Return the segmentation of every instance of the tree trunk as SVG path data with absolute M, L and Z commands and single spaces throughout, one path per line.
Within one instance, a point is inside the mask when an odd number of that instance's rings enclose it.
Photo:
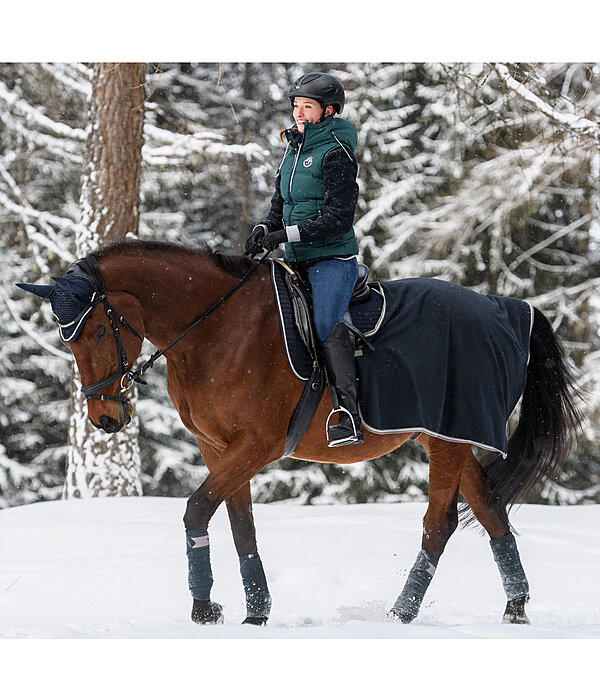
M 76 239 L 77 257 L 83 257 L 98 247 L 138 234 L 138 212 L 144 103 L 145 64 L 100 63 L 95 65 L 88 131 L 88 158 L 83 178 L 81 196 L 81 223 Z M 85 402 L 79 390 L 81 385 L 77 370 L 74 364 L 66 479 L 64 497 L 129 496 L 142 494 L 140 455 L 138 443 L 139 423 L 135 412 L 130 424 L 117 434 L 107 435 L 94 428 L 88 421 Z M 132 392 L 132 399 L 135 403 L 136 393 Z

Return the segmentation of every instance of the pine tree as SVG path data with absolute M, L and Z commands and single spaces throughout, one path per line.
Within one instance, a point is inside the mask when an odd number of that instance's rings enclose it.
M 82 258 L 100 246 L 123 239 L 127 235 L 138 235 L 138 209 L 144 106 L 145 64 L 100 64 L 95 65 L 88 132 L 88 158 L 83 180 L 81 199 L 82 218 L 76 243 L 77 256 Z M 136 413 L 127 427 L 115 434 L 105 435 L 89 424 L 85 399 L 81 394 L 81 382 L 75 369 L 73 376 L 65 497 L 141 495 L 141 470 L 138 440 L 139 425 Z

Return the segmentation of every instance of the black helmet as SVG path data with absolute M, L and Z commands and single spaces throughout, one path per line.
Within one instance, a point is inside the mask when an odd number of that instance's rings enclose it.
M 344 107 L 345 101 L 345 95 L 342 83 L 335 77 L 326 73 L 314 72 L 303 75 L 294 82 L 292 90 L 285 95 L 290 98 L 293 107 L 294 97 L 305 97 L 318 101 L 324 108 L 329 105 L 333 106 L 334 112 L 341 113 Z

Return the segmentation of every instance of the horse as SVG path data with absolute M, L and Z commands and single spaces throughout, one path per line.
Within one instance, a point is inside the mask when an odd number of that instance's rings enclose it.
M 145 337 L 166 357 L 169 396 L 186 428 L 195 436 L 209 475 L 187 501 L 183 520 L 186 531 L 189 587 L 193 599 L 191 619 L 200 625 L 223 622 L 223 606 L 211 599 L 212 576 L 208 530 L 211 518 L 221 503 L 226 505 L 246 598 L 246 624 L 266 625 L 271 609 L 271 597 L 258 548 L 252 509 L 250 481 L 262 468 L 282 457 L 290 420 L 305 384 L 292 374 L 287 362 L 267 263 L 258 264 L 246 257 L 133 239 L 99 248 L 89 257 L 97 271 L 97 281 L 73 274 L 82 268 L 73 267 L 53 285 L 18 285 L 48 300 L 60 288 L 63 304 L 75 303 L 77 314 L 61 327 L 61 338 L 71 348 L 81 377 L 90 422 L 107 433 L 119 432 L 130 420 L 133 408 L 126 395 L 135 375 L 130 368 L 138 357 Z M 476 519 L 487 533 L 508 601 L 501 620 L 519 625 L 530 622 L 524 609 L 529 600 L 529 587 L 508 515 L 512 505 L 522 500 L 534 486 L 552 477 L 562 465 L 582 419 L 577 402 L 577 381 L 550 323 L 538 309 L 533 309 L 527 376 L 517 425 L 509 439 L 506 455 L 495 455 L 483 466 L 475 456 L 472 444 L 421 432 L 415 437 L 429 455 L 429 497 L 422 530 L 422 547 L 388 618 L 406 623 L 415 619 L 444 549 L 459 523 L 459 495 L 465 500 L 471 520 Z M 332 407 L 330 395 L 325 391 L 310 424 L 291 457 L 315 462 L 347 464 L 376 458 L 395 450 L 415 433 L 378 434 L 365 429 L 364 444 L 329 448 L 324 427 Z M 243 279 L 232 301 L 219 304 L 226 296 Z M 185 332 L 199 319 L 192 332 Z

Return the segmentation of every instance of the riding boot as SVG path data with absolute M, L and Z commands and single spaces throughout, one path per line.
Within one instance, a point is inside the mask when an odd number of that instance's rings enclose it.
M 355 444 L 362 444 L 364 440 L 357 400 L 356 368 L 354 355 L 355 345 L 355 337 L 343 323 L 337 323 L 328 339 L 322 343 L 322 350 L 327 372 L 328 380 L 333 386 L 338 399 L 339 408 L 331 413 L 337 412 L 339 418 L 337 424 L 329 425 L 328 418 L 327 429 L 328 445 L 331 447 Z

